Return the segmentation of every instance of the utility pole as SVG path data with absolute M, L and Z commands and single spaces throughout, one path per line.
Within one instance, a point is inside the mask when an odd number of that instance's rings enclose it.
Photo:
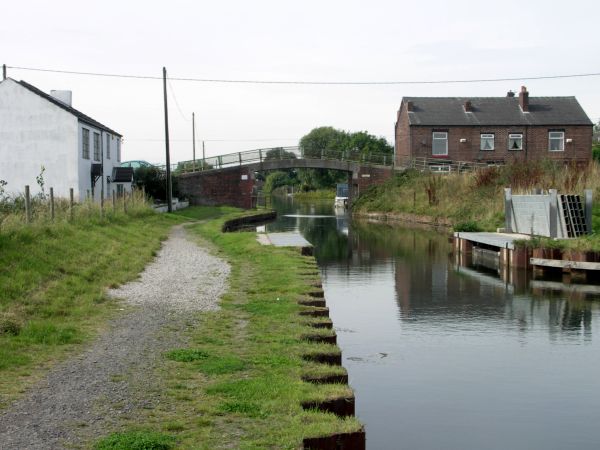
M 166 69 L 167 68 L 163 67 L 163 82 L 164 104 L 165 130 L 166 158 L 166 172 L 167 192 L 168 212 L 171 213 L 172 211 L 172 190 L 171 177 L 170 156 L 169 141 L 168 118 L 167 93 L 166 76 Z
M 3 64 L 3 80 L 6 80 L 7 78 L 7 69 L 6 64 Z
M 192 122 L 193 146 L 193 165 L 195 171 L 196 161 L 196 151 L 195 132 L 195 114 L 193 111 L 192 116 Z

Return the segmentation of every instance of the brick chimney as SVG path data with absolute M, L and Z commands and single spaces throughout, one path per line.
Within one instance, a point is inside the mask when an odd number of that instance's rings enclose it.
M 465 101 L 464 106 L 465 112 L 473 112 L 473 109 L 472 104 L 470 100 L 466 100 L 468 101 Z
M 523 112 L 528 112 L 529 110 L 529 92 L 528 92 L 526 87 L 522 85 L 519 95 L 519 103 L 521 108 Z
M 407 101 L 406 104 L 407 111 L 412 112 L 414 110 L 413 107 L 414 106 L 412 101 Z

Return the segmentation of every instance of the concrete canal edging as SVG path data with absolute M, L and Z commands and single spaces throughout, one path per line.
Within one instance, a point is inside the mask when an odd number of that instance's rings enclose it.
M 234 218 L 229 220 L 225 221 L 222 226 L 222 232 L 231 232 L 246 228 L 250 226 L 274 220 L 277 215 L 275 211 L 265 211 Z

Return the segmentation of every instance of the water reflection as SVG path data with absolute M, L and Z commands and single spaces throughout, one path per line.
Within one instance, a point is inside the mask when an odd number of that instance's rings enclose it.
M 308 205 L 286 199 L 277 205 L 281 218 L 266 227 L 270 230 L 299 230 L 315 247 L 326 294 L 357 400 L 357 415 L 366 424 L 368 448 L 453 449 L 538 449 L 597 448 L 600 432 L 595 423 L 600 417 L 599 404 L 600 381 L 594 375 L 600 368 L 600 360 L 593 337 L 600 320 L 599 303 L 588 300 L 598 298 L 600 288 L 588 285 L 565 285 L 555 280 L 530 279 L 523 273 L 506 274 L 457 264 L 446 236 L 429 230 L 395 227 L 349 220 L 347 216 L 323 217 L 286 217 L 282 215 L 332 215 L 331 204 L 325 203 Z
M 465 267 L 452 258 L 452 249 L 447 236 L 427 228 L 420 229 L 354 220 L 351 224 L 348 213 L 331 214 L 333 209 L 329 201 L 307 203 L 279 197 L 273 200 L 274 207 L 279 211 L 279 220 L 266 226 L 268 232 L 297 230 L 315 246 L 315 254 L 324 275 L 333 271 L 351 273 L 351 268 L 358 269 L 364 274 L 386 267 L 393 269 L 395 296 L 401 321 L 414 322 L 425 316 L 429 321 L 433 315 L 446 320 L 450 317 L 476 317 L 480 320 L 504 318 L 508 324 L 524 332 L 528 329 L 544 323 L 552 333 L 559 331 L 584 331 L 587 337 L 591 336 L 592 303 L 585 301 L 600 297 L 600 286 L 580 286 L 551 281 L 531 280 L 524 271 L 507 274 L 481 267 Z

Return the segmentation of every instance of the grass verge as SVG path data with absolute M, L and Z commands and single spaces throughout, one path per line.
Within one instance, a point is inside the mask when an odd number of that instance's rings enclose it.
M 562 245 L 590 250 L 600 248 L 600 185 L 600 164 L 595 161 L 584 167 L 566 165 L 550 161 L 533 161 L 526 164 L 511 164 L 501 167 L 492 167 L 464 174 L 432 174 L 410 170 L 397 175 L 382 185 L 373 187 L 360 196 L 353 205 L 353 212 L 358 215 L 369 213 L 379 213 L 392 215 L 405 213 L 430 218 L 434 221 L 441 219 L 449 221 L 456 231 L 493 231 L 504 226 L 504 187 L 511 187 L 514 194 L 523 194 L 535 188 L 550 189 L 557 189 L 559 193 L 569 193 L 582 194 L 584 189 L 592 189 L 594 194 L 593 227 L 595 234 L 582 239 L 571 240 Z
M 346 373 L 342 367 L 308 362 L 302 356 L 317 353 L 336 353 L 340 351 L 335 345 L 310 343 L 301 337 L 309 333 L 329 334 L 330 330 L 318 330 L 307 327 L 306 322 L 312 319 L 298 315 L 302 307 L 297 302 L 318 280 L 315 258 L 302 256 L 296 249 L 260 246 L 254 232 L 221 233 L 223 222 L 238 215 L 222 210 L 209 213 L 201 208 L 191 208 L 185 214 L 189 217 L 207 217 L 216 212 L 226 214 L 218 219 L 191 226 L 190 231 L 232 265 L 229 289 L 222 299 L 220 310 L 199 315 L 199 325 L 191 331 L 189 347 L 173 349 L 163 355 L 163 365 L 157 370 L 164 385 L 163 396 L 159 407 L 123 424 L 123 430 L 149 429 L 176 437 L 178 448 L 211 449 L 227 448 L 256 449 L 272 448 L 283 449 L 299 449 L 303 438 L 361 430 L 361 424 L 353 417 L 341 418 L 333 414 L 303 409 L 301 403 L 351 396 L 352 390 L 345 384 L 314 384 L 302 381 L 302 376 L 321 376 Z
M 101 328 L 117 303 L 106 298 L 105 289 L 110 286 L 116 286 L 135 277 L 153 257 L 172 225 L 183 220 L 175 216 L 158 215 L 146 209 L 130 216 L 124 214 L 73 223 L 62 222 L 53 224 L 39 223 L 28 226 L 22 226 L 0 233 L 0 408 L 4 407 L 51 366 L 57 360 L 76 349 L 78 345 L 87 341 Z

